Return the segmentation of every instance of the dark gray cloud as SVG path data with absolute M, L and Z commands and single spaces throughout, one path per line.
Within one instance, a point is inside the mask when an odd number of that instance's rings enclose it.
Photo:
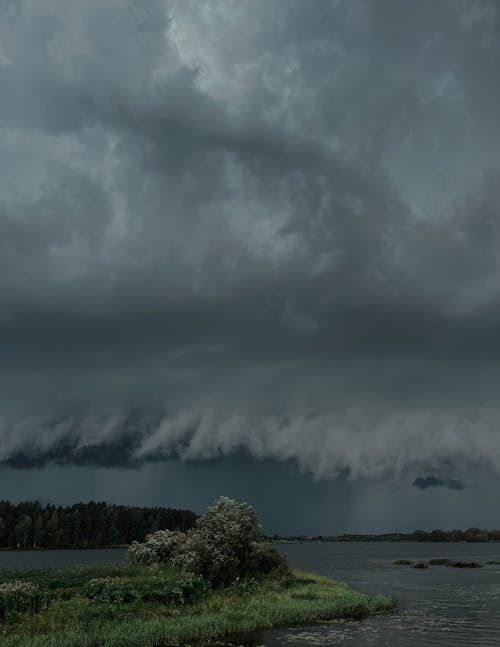
M 424 1 L 403 7 L 397 0 L 302 3 L 277 0 L 248 3 L 179 0 L 76 2 L 20 0 L 0 3 L 0 420 L 0 460 L 15 467 L 56 463 L 135 465 L 176 455 L 186 459 L 207 459 L 243 451 L 256 457 L 295 461 L 319 478 L 348 473 L 353 477 L 482 464 L 500 466 L 499 407 L 499 198 L 500 90 L 494 82 L 500 73 L 499 13 L 495 2 Z
M 412 486 L 422 490 L 425 490 L 430 488 L 445 487 L 452 490 L 463 490 L 466 486 L 458 479 L 445 479 L 432 475 L 430 475 L 425 477 L 419 476 L 412 482 Z

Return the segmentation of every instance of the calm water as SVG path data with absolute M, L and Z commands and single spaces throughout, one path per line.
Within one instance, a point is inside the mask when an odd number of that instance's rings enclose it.
M 500 566 L 486 566 L 480 569 L 459 569 L 443 567 L 432 567 L 422 570 L 392 564 L 397 559 L 428 560 L 441 557 L 465 561 L 485 562 L 493 559 L 500 560 L 500 544 L 465 544 L 357 543 L 314 543 L 278 545 L 294 567 L 331 576 L 367 593 L 385 593 L 398 599 L 401 608 L 397 613 L 360 622 L 337 621 L 314 626 L 267 631 L 254 636 L 246 645 L 256 647 L 291 647 L 335 645 L 350 647 L 420 647 L 433 646 L 446 647 L 466 645 L 476 647 L 500 647 Z M 105 550 L 0 552 L 0 568 L 27 567 L 41 567 L 79 563 L 116 562 L 123 560 L 126 551 L 120 549 Z
M 88 549 L 86 550 L 57 550 L 35 551 L 20 551 L 0 550 L 0 568 L 41 568 L 57 566 L 64 566 L 78 564 L 113 563 L 117 563 L 125 561 L 126 549 Z

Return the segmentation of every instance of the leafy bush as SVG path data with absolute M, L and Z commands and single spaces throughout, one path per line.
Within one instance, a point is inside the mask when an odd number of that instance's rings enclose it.
M 252 575 L 266 575 L 273 574 L 277 576 L 287 576 L 291 574 L 290 568 L 284 556 L 279 553 L 274 547 L 261 543 L 257 543 L 253 548 L 249 570 Z
M 179 552 L 173 559 L 173 563 L 182 569 L 196 573 L 207 579 L 214 585 L 228 584 L 245 575 L 251 571 L 255 550 L 256 541 L 260 535 L 260 525 L 252 507 L 245 503 L 238 504 L 233 500 L 226 497 L 221 497 L 198 519 L 196 527 L 187 533 L 185 542 L 181 543 Z
M 206 593 L 209 587 L 208 583 L 195 575 L 184 573 L 171 577 L 160 574 L 129 578 L 125 577 L 117 578 L 110 577 L 93 579 L 83 587 L 81 593 L 84 597 L 104 603 L 119 604 L 125 604 L 139 601 L 179 606 L 200 600 Z
M 161 530 L 147 535 L 145 541 L 141 543 L 134 540 L 128 550 L 129 561 L 135 565 L 144 565 L 158 563 L 168 563 L 171 558 L 178 552 L 180 544 L 185 540 L 185 534 L 180 532 L 167 530 Z
M 226 585 L 248 576 L 264 575 L 274 572 L 285 574 L 289 572 L 285 559 L 275 550 L 258 542 L 261 532 L 260 524 L 252 507 L 245 503 L 238 503 L 226 497 L 219 497 L 198 520 L 195 528 L 185 533 L 162 531 L 149 535 L 142 544 L 136 542 L 129 548 L 129 559 L 134 564 L 167 563 L 182 571 L 194 573 L 209 581 L 214 586 Z
M 40 609 L 43 599 L 43 593 L 37 586 L 30 582 L 16 580 L 0 584 L 0 618 L 5 619 L 14 614 L 27 612 L 33 615 Z

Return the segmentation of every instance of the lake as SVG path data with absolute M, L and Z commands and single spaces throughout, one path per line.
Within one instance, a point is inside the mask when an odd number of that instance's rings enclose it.
M 314 542 L 301 544 L 283 544 L 278 546 L 294 567 L 331 576 L 367 593 L 384 593 L 396 598 L 400 606 L 399 612 L 389 616 L 375 617 L 362 622 L 342 622 L 324 623 L 314 627 L 266 632 L 261 635 L 259 644 L 274 647 L 282 646 L 343 645 L 350 647 L 460 646 L 487 647 L 500 645 L 500 566 L 488 566 L 478 569 L 463 569 L 435 566 L 422 570 L 392 564 L 396 559 L 411 559 L 424 562 L 434 558 L 445 558 L 483 563 L 490 560 L 500 560 L 500 543 L 477 544 L 453 543 L 383 543 L 363 542 L 329 543 Z
M 126 550 L 121 548 L 115 549 L 57 550 L 28 550 L 24 551 L 4 550 L 0 550 L 0 568 L 40 568 L 81 564 L 110 563 L 116 563 L 125 561 L 126 557 Z
M 397 558 L 425 561 L 435 558 L 446 558 L 484 563 L 489 560 L 500 560 L 500 543 L 477 544 L 437 543 L 310 542 L 301 544 L 277 544 L 277 548 L 284 553 L 294 567 L 330 576 L 348 583 L 355 589 L 369 593 L 383 593 L 395 597 L 399 603 L 399 612 L 386 616 L 370 618 L 361 622 L 334 621 L 313 626 L 283 628 L 262 632 L 251 637 L 245 644 L 249 647 L 310 647 L 336 644 L 351 647 L 461 646 L 487 647 L 500 645 L 500 566 L 486 566 L 480 569 L 461 569 L 437 566 L 422 570 L 392 564 Z M 97 550 L 15 551 L 0 551 L 0 568 L 57 566 L 80 563 L 118 562 L 124 559 L 124 549 Z

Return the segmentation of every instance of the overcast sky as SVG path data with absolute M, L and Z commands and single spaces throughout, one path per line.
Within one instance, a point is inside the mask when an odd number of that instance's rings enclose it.
M 279 531 L 310 525 L 319 530 L 389 529 L 439 523 L 438 512 L 449 525 L 498 524 L 485 493 L 500 487 L 500 161 L 500 7 L 494 0 L 251 0 L 0 0 L 0 479 L 5 497 L 94 498 L 203 507 L 209 493 L 249 497 L 272 522 L 271 504 L 281 508 Z M 293 500 L 295 525 L 289 522 L 283 502 Z M 335 523 L 335 501 L 350 509 Z M 409 505 L 415 518 L 400 517 Z M 374 506 L 384 514 L 370 521 Z

